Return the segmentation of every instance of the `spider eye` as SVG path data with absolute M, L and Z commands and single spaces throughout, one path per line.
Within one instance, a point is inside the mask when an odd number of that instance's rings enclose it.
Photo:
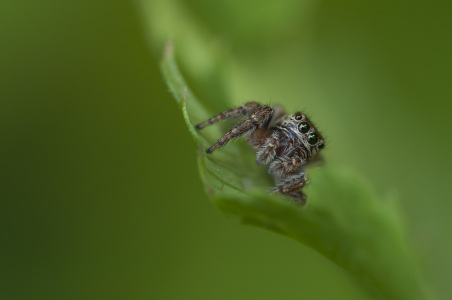
M 323 141 L 319 143 L 318 146 L 319 149 L 323 149 L 325 146 L 324 142 Z
M 309 131 L 310 127 L 310 125 L 308 123 L 304 122 L 303 122 L 299 124 L 298 127 L 298 128 L 301 133 L 305 133 Z
M 297 112 L 295 115 L 295 120 L 299 121 L 302 120 L 303 116 L 302 117 L 301 113 Z
M 314 145 L 318 142 L 318 138 L 317 134 L 313 133 L 314 134 L 310 134 L 308 138 L 308 142 L 310 145 Z

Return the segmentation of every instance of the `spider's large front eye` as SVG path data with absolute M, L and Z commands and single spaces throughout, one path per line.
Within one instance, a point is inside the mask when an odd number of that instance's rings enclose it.
M 298 127 L 298 128 L 301 133 L 305 133 L 309 131 L 310 127 L 310 125 L 308 123 L 304 122 L 303 122 L 299 124 Z
M 310 145 L 314 145 L 318 142 L 318 138 L 317 134 L 313 133 L 314 134 L 310 134 L 308 138 L 308 142 Z

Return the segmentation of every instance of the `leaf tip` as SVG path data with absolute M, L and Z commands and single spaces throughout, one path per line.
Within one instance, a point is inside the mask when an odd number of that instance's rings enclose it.
M 170 39 L 169 39 L 166 44 L 164 48 L 163 55 L 162 54 L 163 59 L 172 55 L 173 53 L 174 46 L 173 45 L 173 41 Z
M 185 84 L 182 98 L 185 106 L 186 103 L 187 93 L 187 87 Z

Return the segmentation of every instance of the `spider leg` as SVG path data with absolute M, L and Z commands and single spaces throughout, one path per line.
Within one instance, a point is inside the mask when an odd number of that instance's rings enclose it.
M 304 172 L 300 173 L 290 177 L 284 181 L 280 184 L 279 184 L 271 191 L 275 194 L 286 194 L 291 195 L 292 193 L 297 191 L 303 187 L 306 183 L 306 176 Z
M 276 154 L 276 149 L 278 148 L 279 144 L 279 133 L 278 131 L 274 131 L 270 137 L 265 140 L 264 144 L 261 148 L 257 153 L 257 157 L 256 162 L 258 164 L 265 164 L 263 165 L 270 163 L 275 158 Z
M 273 109 L 268 106 L 261 106 L 246 119 L 240 122 L 236 125 L 225 135 L 220 139 L 213 145 L 206 150 L 206 153 L 209 154 L 213 152 L 213 151 L 229 142 L 232 139 L 254 130 L 263 126 L 271 117 L 273 113 Z
M 277 176 L 281 178 L 287 177 L 287 175 L 292 173 L 299 168 L 305 164 L 305 161 L 300 157 L 296 155 L 293 155 L 293 151 L 292 153 L 289 153 L 282 157 L 277 159 L 272 162 L 269 168 L 269 173 Z
M 291 192 L 286 195 L 290 196 L 296 203 L 301 204 L 305 204 L 306 202 L 306 198 L 307 198 L 305 194 L 300 190 L 292 192 Z
M 195 127 L 198 131 L 204 128 L 209 125 L 211 125 L 223 120 L 227 120 L 241 116 L 249 115 L 250 114 L 257 110 L 257 109 L 262 105 L 256 102 L 248 102 L 237 108 L 230 109 L 223 112 L 218 115 L 211 118 L 206 121 L 196 125 Z

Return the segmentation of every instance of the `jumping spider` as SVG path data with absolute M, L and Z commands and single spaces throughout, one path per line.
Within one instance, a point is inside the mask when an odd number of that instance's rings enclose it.
M 306 195 L 300 190 L 306 183 L 305 167 L 312 162 L 321 160 L 318 152 L 326 146 L 324 140 L 306 116 L 300 112 L 288 116 L 280 106 L 272 107 L 255 102 L 248 102 L 240 107 L 228 110 L 195 126 L 198 131 L 221 120 L 226 120 L 242 116 L 248 117 L 236 125 L 212 146 L 205 150 L 208 155 L 218 148 L 226 144 L 232 139 L 246 134 L 247 141 L 253 146 L 257 156 L 256 163 L 270 166 L 268 171 L 275 179 L 276 187 L 271 191 L 275 194 L 283 194 L 292 198 L 297 202 L 303 205 L 306 201 Z

